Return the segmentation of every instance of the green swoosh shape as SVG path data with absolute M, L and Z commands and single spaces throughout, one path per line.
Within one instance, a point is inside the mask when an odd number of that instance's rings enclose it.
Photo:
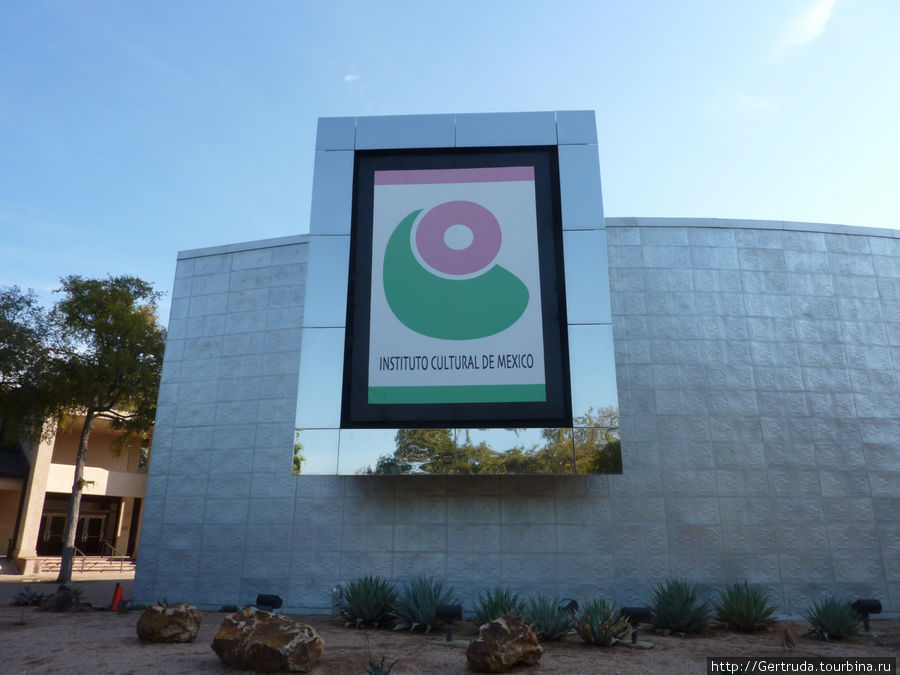
M 502 266 L 495 265 L 482 275 L 468 279 L 448 279 L 434 275 L 420 265 L 413 253 L 410 242 L 412 227 L 421 209 L 406 215 L 391 235 L 386 248 L 383 269 L 383 280 L 386 299 L 393 312 L 402 323 L 415 332 L 431 337 L 452 340 L 461 340 L 481 338 L 501 332 L 517 321 L 526 309 L 529 299 L 529 291 L 522 281 Z

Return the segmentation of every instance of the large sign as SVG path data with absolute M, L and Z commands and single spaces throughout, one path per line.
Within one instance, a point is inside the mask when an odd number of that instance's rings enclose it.
M 503 150 L 357 153 L 342 420 L 344 427 L 453 426 L 571 426 L 556 147 Z

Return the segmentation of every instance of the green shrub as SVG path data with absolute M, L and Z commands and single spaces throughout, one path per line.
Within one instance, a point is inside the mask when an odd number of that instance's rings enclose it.
M 375 661 L 369 656 L 366 671 L 367 675 L 390 675 L 394 666 L 396 665 L 399 659 L 388 665 L 386 665 L 386 655 L 383 654 L 379 663 Z
M 39 593 L 32 590 L 29 586 L 25 586 L 24 589 L 15 595 L 12 604 L 15 606 L 33 606 L 40 605 L 45 597 L 45 593 Z
M 377 625 L 391 618 L 392 609 L 397 595 L 395 587 L 389 582 L 379 577 L 373 576 L 365 576 L 351 581 L 343 590 L 339 611 L 347 626 Z
M 685 634 L 690 633 L 699 633 L 704 630 L 709 617 L 709 609 L 705 602 L 699 602 L 699 592 L 696 586 L 684 580 L 672 579 L 656 586 L 650 606 L 653 617 L 653 626 L 659 629 L 668 630 Z
M 813 604 L 807 609 L 805 618 L 811 627 L 811 631 L 819 637 L 826 640 L 836 640 L 856 635 L 860 629 L 860 618 L 856 611 L 852 608 L 849 602 L 840 602 L 831 597 Z
M 518 593 L 509 589 L 498 586 L 481 592 L 475 610 L 474 622 L 479 626 L 510 613 L 515 614 L 521 618 L 524 612 L 524 603 Z
M 411 630 L 422 627 L 427 634 L 432 628 L 437 628 L 442 622 L 436 617 L 436 610 L 439 605 L 456 604 L 455 591 L 450 587 L 445 588 L 443 580 L 438 578 L 422 576 L 412 580 L 406 584 L 394 603 L 393 615 L 399 620 L 394 630 L 407 628 Z
M 774 623 L 773 615 L 776 610 L 775 606 L 769 604 L 767 596 L 760 590 L 749 586 L 747 581 L 732 583 L 720 593 L 718 602 L 714 603 L 717 620 L 733 630 L 745 632 L 752 632 L 762 630 Z
M 560 598 L 539 594 L 535 597 L 530 598 L 524 612 L 523 621 L 531 626 L 539 640 L 556 640 L 560 639 L 569 633 L 571 629 L 569 611 L 564 607 L 560 607 Z
M 595 600 L 586 604 L 577 611 L 572 621 L 572 625 L 577 633 L 586 643 L 601 646 L 611 646 L 623 640 L 630 630 L 627 619 L 621 616 L 613 604 L 600 600 Z

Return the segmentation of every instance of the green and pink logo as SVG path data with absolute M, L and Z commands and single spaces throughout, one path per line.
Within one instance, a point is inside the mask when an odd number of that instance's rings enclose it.
M 503 231 L 497 217 L 487 208 L 473 200 L 449 200 L 435 206 L 423 214 L 423 209 L 413 210 L 401 220 L 392 233 L 385 249 L 383 268 L 384 294 L 391 310 L 400 322 L 417 333 L 430 337 L 451 340 L 466 340 L 482 338 L 500 333 L 518 321 L 528 306 L 529 292 L 525 283 L 495 260 L 503 247 Z M 458 182 L 460 170 L 378 172 L 375 184 L 397 184 L 402 176 L 403 182 L 422 182 L 424 173 L 429 183 Z M 500 169 L 471 169 L 466 171 L 466 182 L 533 180 L 533 167 L 508 167 Z

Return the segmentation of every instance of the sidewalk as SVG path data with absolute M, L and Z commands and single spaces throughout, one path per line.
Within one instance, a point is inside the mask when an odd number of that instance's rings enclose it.
M 109 605 L 112 599 L 116 583 L 120 583 L 124 599 L 131 599 L 134 573 L 105 572 L 103 573 L 73 573 L 71 585 L 79 587 L 82 591 L 84 601 L 97 605 Z M 19 573 L 11 561 L 5 558 L 0 558 L 0 605 L 10 605 L 17 594 L 27 585 L 35 592 L 48 594 L 55 592 L 58 587 L 56 573 L 25 576 Z

